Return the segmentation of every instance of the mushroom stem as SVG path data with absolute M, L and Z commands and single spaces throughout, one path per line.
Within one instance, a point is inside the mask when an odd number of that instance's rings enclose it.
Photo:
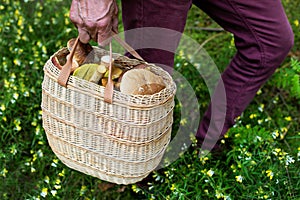
M 105 66 L 103 65 L 99 65 L 92 76 L 89 81 L 93 82 L 94 83 L 99 83 L 100 80 L 106 72 L 107 70 Z

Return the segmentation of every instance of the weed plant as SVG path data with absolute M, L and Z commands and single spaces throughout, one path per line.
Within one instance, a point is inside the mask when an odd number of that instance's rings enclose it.
M 235 126 L 227 133 L 222 141 L 230 147 L 217 158 L 209 154 L 199 158 L 196 152 L 187 152 L 172 164 L 158 172 L 153 173 L 154 180 L 148 183 L 149 189 L 141 189 L 135 184 L 126 186 L 111 184 L 70 169 L 60 162 L 49 147 L 45 133 L 42 127 L 41 112 L 41 85 L 43 78 L 43 65 L 52 54 L 66 45 L 66 41 L 77 35 L 77 31 L 70 22 L 68 15 L 71 1 L 53 0 L 24 0 L 20 1 L 2 0 L 0 4 L 0 82 L 0 158 L 0 199 L 6 200 L 17 199 L 177 199 L 300 199 L 300 147 L 299 143 L 300 137 L 300 84 L 299 80 L 300 70 L 300 37 L 299 26 L 300 12 L 300 0 L 291 1 L 282 0 L 295 34 L 295 45 L 291 52 L 282 65 L 262 88 L 244 113 L 238 118 Z M 235 52 L 232 35 L 219 29 L 220 27 L 200 11 L 192 7 L 188 17 L 185 33 L 202 44 L 222 72 Z M 209 95 L 204 81 L 193 73 L 193 67 L 182 58 L 189 55 L 176 55 L 175 68 L 189 81 L 196 93 L 201 111 L 207 108 L 209 101 Z M 180 105 L 176 104 L 174 116 L 174 132 L 180 123 Z M 214 28 L 210 30 L 202 30 L 203 27 Z

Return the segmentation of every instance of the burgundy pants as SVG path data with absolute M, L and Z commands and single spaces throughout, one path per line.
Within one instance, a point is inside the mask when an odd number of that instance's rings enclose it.
M 274 72 L 276 68 L 280 65 L 293 45 L 293 33 L 283 8 L 280 0 L 262 0 L 258 1 L 246 0 L 194 0 L 194 4 L 200 8 L 226 30 L 230 32 L 234 35 L 237 52 L 221 76 L 222 84 L 220 83 L 216 88 L 210 104 L 200 123 L 196 136 L 200 142 L 206 140 L 206 144 L 203 148 L 211 149 L 215 143 L 216 139 L 220 139 L 234 124 L 234 119 L 242 113 L 254 97 L 257 91 Z M 122 0 L 122 6 L 123 22 L 125 30 L 135 29 L 145 27 L 160 27 L 174 30 L 183 33 L 188 11 L 192 4 L 192 0 Z M 180 39 L 180 34 L 163 34 L 158 37 L 152 38 L 145 31 L 133 36 L 126 37 L 127 42 L 137 49 L 141 55 L 146 61 L 171 66 L 174 64 L 174 53 Z M 170 51 L 151 48 L 139 49 L 139 44 L 143 43 L 146 39 L 155 41 L 169 46 Z M 224 94 L 223 83 L 225 87 L 225 91 L 226 105 L 224 105 L 223 97 L 219 95 Z M 225 116 L 225 122 L 220 119 Z M 211 147 L 209 141 L 212 141 Z

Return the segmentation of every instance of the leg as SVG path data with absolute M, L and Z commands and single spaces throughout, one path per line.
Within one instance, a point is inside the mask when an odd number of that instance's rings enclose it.
M 206 141 L 203 148 L 211 149 L 216 139 L 222 137 L 234 123 L 234 119 L 243 112 L 254 97 L 258 90 L 273 73 L 277 67 L 281 64 L 293 44 L 293 34 L 280 0 L 267 0 L 255 1 L 233 0 L 222 0 L 218 1 L 204 0 L 194 0 L 194 3 L 204 11 L 226 30 L 234 34 L 235 42 L 237 53 L 227 68 L 222 74 L 222 78 L 225 88 L 227 106 L 222 105 L 224 97 L 218 95 L 222 89 L 219 84 L 211 101 L 211 104 L 205 114 L 199 127 L 196 137 L 201 142 Z M 218 123 L 218 118 L 225 109 L 225 125 Z M 212 141 L 210 145 L 209 141 Z
M 138 53 L 148 62 L 155 63 L 172 67 L 174 63 L 174 53 L 177 47 L 186 22 L 187 13 L 192 3 L 191 0 L 178 1 L 176 0 L 163 1 L 159 0 L 122 0 L 122 15 L 125 32 L 126 41 L 135 49 L 137 49 Z M 158 27 L 153 31 L 149 31 L 148 27 Z M 165 29 L 170 29 L 176 31 L 171 33 Z M 131 32 L 132 28 L 136 30 L 136 31 Z

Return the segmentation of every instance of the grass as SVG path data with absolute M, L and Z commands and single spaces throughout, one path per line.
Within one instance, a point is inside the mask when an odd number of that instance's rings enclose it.
M 186 153 L 173 163 L 159 172 L 153 172 L 154 181 L 149 182 L 150 190 L 145 190 L 133 185 L 126 186 L 120 185 L 114 185 L 69 169 L 59 161 L 51 150 L 42 127 L 41 114 L 41 85 L 43 78 L 43 66 L 49 56 L 65 45 L 66 41 L 78 33 L 69 20 L 68 15 L 70 1 L 19 1 L 3 0 L 0 6 L 0 50 L 1 54 L 0 61 L 0 123 L 0 199 L 162 199 L 299 199 L 300 189 L 299 169 L 300 151 L 299 141 L 300 137 L 300 120 L 299 113 L 300 93 L 299 84 L 300 64 L 299 1 L 283 1 L 288 16 L 295 33 L 295 45 L 283 64 L 263 87 L 249 106 L 238 120 L 236 125 L 227 133 L 223 142 L 230 144 L 230 150 L 223 152 L 223 156 L 216 160 L 211 154 L 199 159 L 194 152 Z M 198 30 L 202 27 L 219 27 L 212 20 L 193 6 L 187 22 L 185 34 L 195 39 L 201 44 L 205 43 L 205 49 L 214 60 L 219 69 L 223 70 L 235 51 L 232 45 L 232 36 L 226 32 Z M 209 102 L 208 92 L 204 82 L 193 73 L 193 68 L 182 56 L 176 55 L 176 68 L 189 82 L 196 92 L 201 112 L 205 110 Z M 179 115 L 180 107 L 177 103 L 175 111 L 174 133 L 180 122 Z

